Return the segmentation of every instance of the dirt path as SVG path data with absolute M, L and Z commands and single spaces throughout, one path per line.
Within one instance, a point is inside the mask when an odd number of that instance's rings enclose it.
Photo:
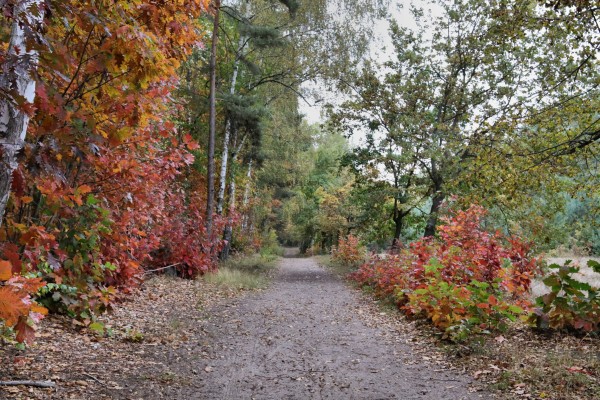
M 57 385 L 52 390 L 26 387 L 0 387 L 0 399 L 89 399 L 168 400 L 309 399 L 490 399 L 491 395 L 473 391 L 470 378 L 450 368 L 430 346 L 414 344 L 421 339 L 411 335 L 406 324 L 392 321 L 373 302 L 345 285 L 341 280 L 317 265 L 312 258 L 284 258 L 272 287 L 266 290 L 247 294 L 231 293 L 201 281 L 188 281 L 161 277 L 148 281 L 139 293 L 104 317 L 105 324 L 115 327 L 111 337 L 99 337 L 74 330 L 67 318 L 50 317 L 38 333 L 37 344 L 23 351 L 10 347 L 0 347 L 0 380 L 53 380 Z
M 313 259 L 287 258 L 282 261 L 280 272 L 273 286 L 267 291 L 244 298 L 229 307 L 213 310 L 206 331 L 217 340 L 212 347 L 212 358 L 200 366 L 202 382 L 193 396 L 200 399 L 465 399 L 488 397 L 468 392 L 469 378 L 457 375 L 456 371 L 444 371 L 415 362 L 415 356 L 408 345 L 390 342 L 382 329 L 369 327 L 358 313 L 358 295 L 330 273 L 318 266 Z

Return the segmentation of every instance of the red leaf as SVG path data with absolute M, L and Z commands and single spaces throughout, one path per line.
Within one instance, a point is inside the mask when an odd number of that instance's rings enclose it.
M 16 338 L 19 343 L 23 343 L 25 342 L 29 344 L 33 343 L 35 339 L 35 330 L 27 322 L 27 317 L 21 317 L 18 323 L 15 327 L 15 331 L 17 332 Z
M 183 142 L 185 143 L 187 148 L 190 150 L 195 150 L 200 148 L 199 144 L 195 141 L 193 139 L 191 135 L 190 134 L 186 134 L 183 138 Z
M 13 171 L 12 182 L 12 186 L 11 188 L 14 193 L 16 197 L 21 197 L 24 195 L 25 191 L 25 179 L 22 171 L 20 167 Z

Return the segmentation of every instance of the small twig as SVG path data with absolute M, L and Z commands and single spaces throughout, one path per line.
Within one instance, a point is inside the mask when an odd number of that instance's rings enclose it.
M 155 269 L 146 271 L 143 273 L 146 274 L 159 271 L 162 270 L 177 266 L 183 263 L 181 262 L 179 263 L 173 264 L 168 266 Z
M 83 375 L 90 378 L 100 384 L 103 385 L 104 383 L 97 378 L 92 375 L 91 375 L 87 373 L 83 373 Z
M 436 378 L 430 377 L 426 379 L 438 381 L 451 382 L 460 382 L 460 380 L 458 379 L 453 379 L 447 378 L 449 379 L 440 378 Z
M 18 381 L 0 381 L 0 386 L 21 386 L 19 385 L 28 386 L 46 388 L 52 388 L 56 386 L 54 382 L 52 381 L 38 381 L 24 380 L 20 380 Z

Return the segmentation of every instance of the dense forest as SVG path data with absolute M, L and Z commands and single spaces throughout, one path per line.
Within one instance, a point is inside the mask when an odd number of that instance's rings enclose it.
M 294 246 L 312 254 L 359 249 L 359 242 L 375 253 L 396 252 L 401 263 L 418 254 L 448 261 L 447 245 L 465 250 L 454 259 L 475 260 L 485 249 L 487 261 L 494 259 L 493 275 L 474 275 L 493 283 L 504 260 L 512 260 L 522 275 L 535 271 L 530 257 L 544 253 L 600 255 L 600 141 L 599 88 L 600 8 L 594 0 L 541 0 L 535 1 L 433 0 L 425 7 L 408 4 L 397 10 L 393 1 L 207 0 L 159 1 L 0 0 L 0 157 L 0 336 L 7 341 L 33 341 L 35 325 L 49 312 L 66 313 L 82 326 L 98 327 L 97 316 L 140 285 L 148 271 L 173 270 L 181 277 L 194 278 L 216 269 L 229 255 L 260 251 L 277 253 L 279 245 Z M 390 44 L 386 61 L 368 51 L 376 24 L 389 23 Z M 322 124 L 307 124 L 301 105 L 314 105 L 327 90 L 335 100 L 322 102 Z M 578 328 L 598 329 L 598 302 L 585 319 L 571 319 Z M 529 287 L 530 275 L 514 282 L 508 291 L 517 296 Z M 361 282 L 372 283 L 374 270 L 362 269 Z M 501 315 L 522 312 L 507 305 Z M 411 308 L 416 315 L 426 307 Z

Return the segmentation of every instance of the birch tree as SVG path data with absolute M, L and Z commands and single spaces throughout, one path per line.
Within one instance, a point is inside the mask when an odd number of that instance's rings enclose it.
M 34 100 L 36 84 L 35 76 L 39 55 L 38 50 L 41 39 L 40 33 L 43 21 L 44 11 L 41 0 L 27 0 L 17 2 L 12 10 L 12 28 L 8 53 L 2 64 L 2 74 L 0 78 L 0 154 L 2 166 L 0 170 L 0 226 L 9 198 L 11 189 L 13 172 L 18 167 L 17 156 L 24 145 L 30 117 L 30 107 Z M 3 8 L 10 7 L 4 4 Z
M 206 222 L 206 229 L 208 238 L 212 236 L 213 228 L 214 194 L 215 171 L 214 160 L 216 133 L 216 82 L 217 76 L 216 69 L 216 59 L 219 25 L 219 17 L 221 4 L 220 0 L 214 0 L 212 5 L 214 10 L 214 19 L 211 46 L 210 63 L 210 84 L 209 107 L 209 125 L 208 146 L 207 185 Z

